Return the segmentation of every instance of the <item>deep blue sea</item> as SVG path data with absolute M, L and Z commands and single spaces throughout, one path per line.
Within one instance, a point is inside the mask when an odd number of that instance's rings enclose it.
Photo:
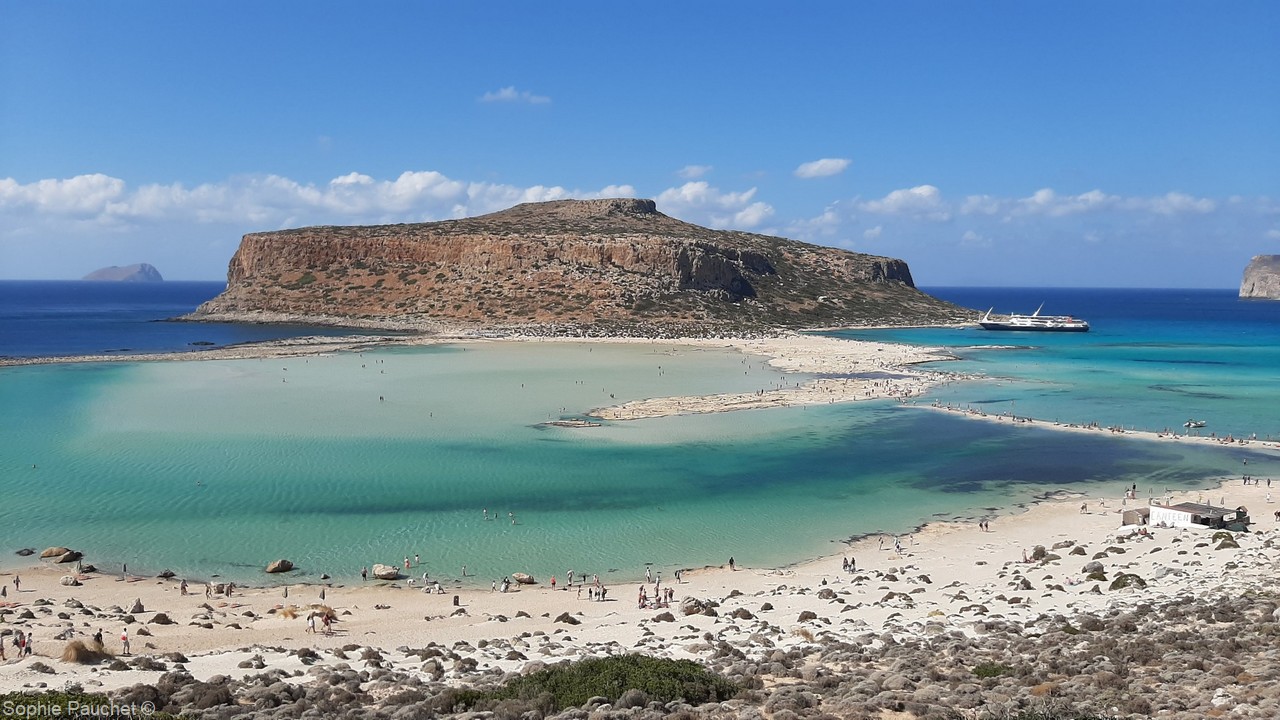
M 1053 430 L 1048 422 L 1018 425 L 978 421 L 928 408 L 934 402 L 1064 422 L 1179 430 L 1187 417 L 1206 420 L 1205 434 L 1280 436 L 1280 303 L 1242 302 L 1230 291 L 933 288 L 936 295 L 976 309 L 1077 315 L 1095 328 L 1083 335 L 1000 333 L 951 328 L 852 332 L 859 337 L 944 346 L 957 358 L 933 366 L 961 377 L 911 404 L 877 401 L 608 423 L 599 428 L 549 428 L 540 422 L 643 397 L 747 391 L 778 382 L 778 372 L 751 356 L 663 344 L 484 343 L 340 353 L 310 358 L 57 364 L 0 368 L 0 546 L 11 565 L 13 548 L 65 545 L 84 550 L 98 566 L 146 573 L 168 568 L 192 579 L 217 575 L 255 584 L 331 576 L 349 579 L 363 566 L 420 554 L 434 577 L 456 578 L 463 563 L 479 585 L 520 570 L 543 576 L 573 568 L 616 580 L 639 577 L 648 562 L 662 569 L 719 564 L 732 554 L 743 565 L 772 567 L 840 550 L 843 539 L 875 532 L 905 532 L 927 520 L 992 517 L 1051 492 L 1111 496 L 1135 483 L 1145 496 L 1169 488 L 1202 488 L 1238 474 L 1245 459 L 1254 475 L 1280 477 L 1276 452 Z M 313 333 L 316 329 L 155 322 L 190 311 L 221 288 L 219 284 L 0 283 L 0 354 L 25 356 L 191 348 L 198 339 L 220 344 Z M 261 566 L 285 556 L 300 568 L 286 580 L 264 578 Z
M 190 312 L 225 289 L 223 282 L 179 282 L 141 283 L 69 281 L 0 281 L 0 356 L 19 357 L 173 352 L 306 335 L 347 335 L 353 332 L 314 326 L 173 322 L 168 320 Z

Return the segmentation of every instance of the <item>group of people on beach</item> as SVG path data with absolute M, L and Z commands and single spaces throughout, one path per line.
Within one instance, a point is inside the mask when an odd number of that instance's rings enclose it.
M 25 633 L 21 630 L 15 630 L 12 637 L 11 642 L 16 651 L 15 657 L 20 660 L 25 657 L 30 657 L 33 652 L 33 635 L 29 630 Z M 4 649 L 4 644 L 0 641 L 0 661 L 7 661 L 8 658 Z

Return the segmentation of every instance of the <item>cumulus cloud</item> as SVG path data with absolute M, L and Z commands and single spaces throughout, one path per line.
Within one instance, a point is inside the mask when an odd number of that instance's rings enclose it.
M 550 97 L 534 94 L 528 91 L 521 91 L 512 86 L 507 86 L 495 91 L 486 92 L 479 98 L 480 102 L 489 103 L 499 102 L 504 103 L 548 104 L 552 101 Z
M 894 190 L 881 199 L 862 202 L 859 206 L 864 211 L 875 214 L 907 216 L 919 219 L 942 222 L 951 219 L 952 209 L 942 198 L 939 189 L 931 185 L 922 185 L 907 189 Z
M 203 223 L 250 224 L 263 229 L 291 224 L 397 222 L 422 221 L 488 213 L 522 202 L 577 198 L 635 196 L 635 189 L 629 185 L 609 185 L 594 191 L 537 185 L 526 187 L 452 179 L 437 171 L 407 171 L 392 179 L 382 181 L 358 172 L 347 173 L 320 185 L 303 183 L 279 175 L 241 176 L 222 182 L 189 187 L 182 184 L 149 184 L 130 190 L 123 180 L 102 175 L 85 175 L 63 180 L 43 180 L 23 185 L 11 178 L 0 179 L 0 212 L 32 211 L 47 219 L 68 218 L 91 218 L 103 223 L 140 222 L 167 220 Z
M 675 172 L 679 177 L 690 180 L 695 180 L 709 174 L 714 168 L 709 165 L 688 165 Z
M 967 230 L 961 237 L 961 245 L 968 247 L 989 247 L 993 244 L 990 239 L 972 230 Z
M 883 225 L 877 225 L 867 229 L 863 233 L 864 239 L 873 240 L 880 238 L 883 232 Z
M 740 192 L 724 192 L 703 181 L 696 181 L 662 191 L 656 198 L 656 203 L 662 212 L 691 222 L 723 228 L 754 229 L 775 213 L 773 207 L 766 203 L 753 200 L 757 190 L 753 188 Z
M 851 159 L 841 158 L 824 158 L 814 161 L 803 163 L 795 169 L 794 176 L 805 179 L 832 176 L 844 172 L 851 163 Z
M 124 181 L 101 174 L 91 174 L 65 179 L 45 179 L 24 185 L 11 178 L 0 179 L 0 207 L 31 210 L 43 213 L 78 215 L 94 215 L 122 197 L 125 191 Z

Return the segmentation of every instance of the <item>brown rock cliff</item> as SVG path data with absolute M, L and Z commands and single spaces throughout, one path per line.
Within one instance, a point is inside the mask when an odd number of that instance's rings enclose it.
M 679 324 L 715 331 L 813 327 L 858 324 L 923 324 L 965 319 L 965 311 L 916 291 L 905 262 L 750 233 L 711 230 L 662 215 L 651 200 L 611 199 L 524 204 L 486 216 L 429 223 L 358 227 L 315 227 L 245 235 L 229 266 L 227 291 L 199 308 L 192 319 L 340 319 L 417 327 L 437 323 L 491 326 L 549 324 L 637 330 Z

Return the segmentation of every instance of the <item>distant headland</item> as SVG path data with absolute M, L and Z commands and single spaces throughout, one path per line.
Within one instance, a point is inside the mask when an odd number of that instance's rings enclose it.
M 1259 255 L 1252 258 L 1245 270 L 1239 293 L 1241 298 L 1252 298 L 1280 300 L 1280 255 Z
M 163 278 L 158 270 L 151 265 L 144 262 L 125 266 L 111 266 L 98 269 L 84 276 L 81 280 L 92 281 L 139 282 L 162 282 Z
M 227 290 L 186 318 L 192 320 L 265 322 L 302 321 L 344 325 L 431 329 L 436 326 L 513 329 L 542 334 L 667 336 L 673 333 L 700 335 L 859 325 L 919 325 L 971 321 L 971 312 L 917 291 L 906 262 L 746 232 L 713 230 L 660 214 L 651 199 L 597 199 L 527 203 L 482 217 L 426 223 L 357 227 L 313 227 L 245 235 L 229 266 Z

